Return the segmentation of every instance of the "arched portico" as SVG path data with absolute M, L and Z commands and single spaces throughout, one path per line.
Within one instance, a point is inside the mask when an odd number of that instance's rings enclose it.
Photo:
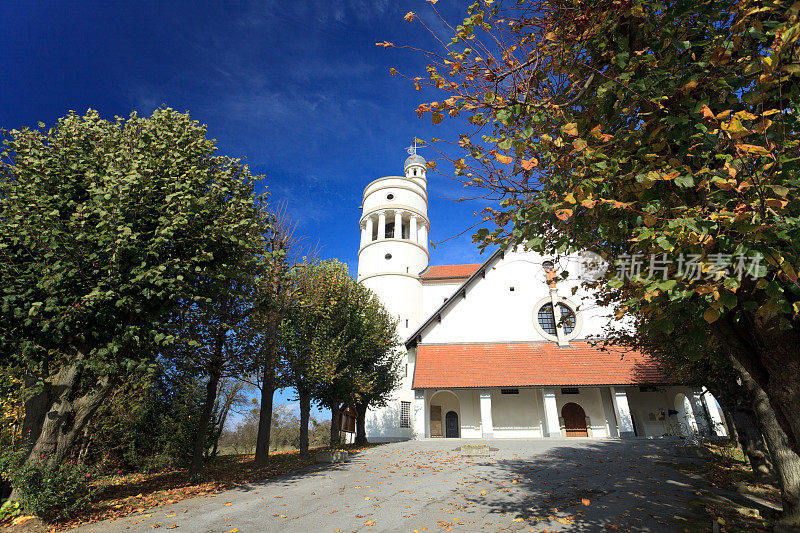
M 691 403 L 685 394 L 679 393 L 675 395 L 674 404 L 674 409 L 678 412 L 677 416 L 681 435 L 686 436 L 698 431 L 697 423 L 693 412 Z
M 459 397 L 450 390 L 440 390 L 433 394 L 429 400 L 430 434 L 431 437 L 456 437 L 460 436 L 460 422 L 461 418 Z M 450 430 L 448 433 L 448 414 L 450 414 Z M 456 434 L 453 434 L 453 424 L 455 424 Z

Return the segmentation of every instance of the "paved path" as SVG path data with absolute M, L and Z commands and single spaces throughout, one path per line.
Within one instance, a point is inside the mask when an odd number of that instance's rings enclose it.
M 489 444 L 495 451 L 488 457 L 462 457 L 456 450 L 465 440 L 441 439 L 383 445 L 360 453 L 348 464 L 329 467 L 315 466 L 293 473 L 208 496 L 184 501 L 114 520 L 81 527 L 80 532 L 152 531 L 152 527 L 191 532 L 303 532 L 398 531 L 414 532 L 465 531 L 679 531 L 693 523 L 688 501 L 694 497 L 694 481 L 666 464 L 676 460 L 664 442 L 572 439 L 471 441 Z

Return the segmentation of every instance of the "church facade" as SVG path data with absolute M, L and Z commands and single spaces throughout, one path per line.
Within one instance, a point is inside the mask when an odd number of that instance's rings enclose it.
M 581 285 L 581 276 L 586 274 L 586 256 L 544 257 L 532 252 L 512 249 L 495 251 L 482 264 L 430 265 L 426 161 L 414 151 L 404 164 L 404 175 L 383 177 L 368 183 L 363 196 L 357 280 L 375 292 L 398 319 L 398 334 L 404 341 L 404 371 L 401 385 L 387 406 L 368 411 L 366 422 L 368 440 L 375 442 L 427 438 L 524 438 L 579 437 L 595 438 L 685 436 L 698 432 L 725 435 L 724 421 L 715 399 L 699 384 L 674 383 L 661 374 L 649 356 L 631 351 L 603 351 L 596 344 L 613 315 L 608 308 L 599 307 Z

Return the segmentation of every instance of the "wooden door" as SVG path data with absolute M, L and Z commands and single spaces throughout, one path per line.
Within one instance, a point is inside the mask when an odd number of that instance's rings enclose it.
M 579 404 L 570 402 L 566 404 L 562 407 L 562 417 L 563 419 L 567 437 L 584 437 L 588 436 L 585 411 Z
M 437 405 L 431 405 L 430 410 L 430 433 L 431 437 L 444 437 L 443 431 L 442 422 L 441 406 Z
M 458 417 L 457 413 L 453 411 L 449 411 L 446 415 L 446 438 L 459 438 L 459 428 Z

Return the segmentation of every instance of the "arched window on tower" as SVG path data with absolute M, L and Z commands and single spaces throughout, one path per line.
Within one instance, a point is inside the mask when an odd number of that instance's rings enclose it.
M 394 226 L 395 228 L 394 222 L 391 222 L 386 224 L 385 229 L 385 238 L 389 239 L 390 238 L 394 238 Z

